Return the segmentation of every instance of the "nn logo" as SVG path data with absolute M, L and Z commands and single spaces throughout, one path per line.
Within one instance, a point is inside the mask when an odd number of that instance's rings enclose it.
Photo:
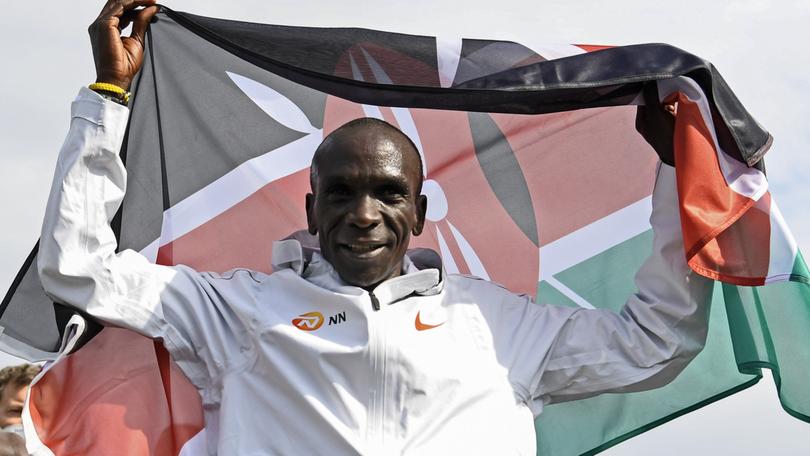
M 314 331 L 321 327 L 324 321 L 323 315 L 319 312 L 307 312 L 309 313 L 302 314 L 298 317 L 293 319 L 292 324 L 301 330 L 306 331 Z
M 299 329 L 303 331 L 314 331 L 320 328 L 324 322 L 324 317 L 322 313 L 318 312 L 309 312 L 300 315 L 292 320 L 292 324 Z M 346 312 L 344 311 L 329 317 L 328 325 L 338 324 L 346 321 Z

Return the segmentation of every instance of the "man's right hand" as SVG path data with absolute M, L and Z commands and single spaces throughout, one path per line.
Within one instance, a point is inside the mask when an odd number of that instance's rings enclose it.
M 149 23 L 159 7 L 155 6 L 156 0 L 108 0 L 97 19 L 91 24 L 88 30 L 90 36 L 97 76 L 96 81 L 113 84 L 128 91 L 132 80 L 142 64 L 145 34 Z M 121 36 L 121 30 L 126 27 L 132 22 L 132 31 L 129 37 Z M 146 7 L 139 10 L 134 9 L 139 7 Z

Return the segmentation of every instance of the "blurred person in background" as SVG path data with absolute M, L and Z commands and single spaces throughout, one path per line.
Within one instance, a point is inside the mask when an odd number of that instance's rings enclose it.
M 22 364 L 15 366 L 10 366 L 0 369 L 0 456 L 13 455 L 26 455 L 24 437 L 21 417 L 25 399 L 30 383 L 40 370 L 40 366 L 29 364 Z

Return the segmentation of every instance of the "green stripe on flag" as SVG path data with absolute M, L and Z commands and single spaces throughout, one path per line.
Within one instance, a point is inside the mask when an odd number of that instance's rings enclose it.
M 794 417 L 810 422 L 810 390 L 807 386 L 807 374 L 810 369 L 810 287 L 807 283 L 810 274 L 801 254 L 797 254 L 793 275 L 795 281 L 775 283 L 760 287 L 744 287 L 718 283 L 714 290 L 706 348 L 698 356 L 672 383 L 656 390 L 633 393 L 607 394 L 581 400 L 547 406 L 536 422 L 538 455 L 563 455 L 594 454 L 666 422 L 755 384 L 761 377 L 761 368 L 771 368 L 783 408 Z M 618 308 L 619 292 L 626 300 L 628 287 L 633 291 L 632 274 L 647 255 L 651 242 L 651 232 L 637 236 L 559 274 L 555 277 L 597 307 Z M 618 285 L 594 279 L 595 274 L 611 273 L 616 280 L 623 276 L 624 283 Z M 621 258 L 627 268 L 614 266 L 615 270 L 607 271 L 604 265 Z M 546 290 L 541 288 L 551 299 L 554 289 Z
M 664 423 L 753 385 L 761 378 L 757 374 L 741 374 L 734 359 L 728 320 L 721 287 L 717 286 L 714 290 L 707 343 L 706 347 L 674 381 L 659 389 L 634 393 L 606 394 L 577 401 L 548 405 L 535 423 L 537 438 L 538 454 L 560 456 L 586 454 L 594 454 Z
M 574 301 L 570 299 L 546 281 L 542 281 L 538 284 L 537 297 L 536 302 L 542 304 L 548 304 L 573 307 L 579 307 Z
M 741 374 L 733 354 L 741 346 L 742 356 L 752 353 L 758 354 L 766 345 L 750 340 L 756 336 L 763 340 L 765 332 L 748 318 L 757 314 L 752 306 L 753 314 L 741 313 L 732 306 L 727 312 L 725 289 L 717 285 L 714 290 L 707 344 L 702 353 L 671 383 L 660 389 L 635 393 L 607 394 L 581 400 L 547 406 L 536 422 L 538 454 L 571 455 L 596 453 L 675 418 L 755 384 L 761 377 L 758 369 L 747 369 Z M 554 275 L 554 277 L 594 306 L 618 311 L 624 304 L 628 296 L 635 292 L 634 275 L 648 255 L 652 246 L 652 230 L 640 234 L 585 261 Z M 538 301 L 575 306 L 573 302 L 546 282 L 540 282 L 538 289 Z M 767 348 L 760 353 L 767 358 Z M 732 345 L 733 333 L 738 340 Z
M 804 260 L 801 252 L 797 252 L 794 264 L 791 275 L 790 280 L 796 282 L 801 282 L 810 285 L 810 270 Z
M 807 282 L 810 275 L 801 255 L 798 253 L 793 271 L 796 281 L 775 283 L 760 287 L 740 287 L 724 284 L 723 290 L 730 318 L 729 322 L 734 343 L 734 352 L 740 371 L 753 373 L 764 367 L 771 369 L 782 406 L 790 415 L 810 423 L 810 390 L 807 386 L 807 377 L 810 370 L 810 318 L 810 286 Z
M 651 250 L 653 238 L 653 230 L 649 230 L 632 238 L 559 273 L 553 276 L 594 306 L 598 308 L 607 308 L 618 312 L 625 303 L 628 297 L 636 292 L 634 277 Z

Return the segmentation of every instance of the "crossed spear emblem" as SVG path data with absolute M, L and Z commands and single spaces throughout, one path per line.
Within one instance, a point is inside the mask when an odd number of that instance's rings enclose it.
M 281 125 L 305 135 L 298 139 L 241 164 L 217 180 L 168 209 L 164 215 L 161 236 L 141 251 L 146 257 L 154 260 L 158 249 L 209 221 L 271 182 L 308 168 L 315 150 L 324 137 L 323 130 L 314 126 L 301 108 L 288 98 L 273 88 L 237 73 L 226 72 L 230 79 L 256 106 Z M 556 273 L 607 249 L 631 236 L 649 229 L 648 218 L 650 202 L 647 198 L 594 224 L 590 229 L 580 230 L 542 247 L 538 253 L 543 255 L 544 261 L 538 279 L 546 282 L 583 307 L 594 306 L 555 278 Z M 490 276 L 473 246 L 462 233 L 448 218 L 448 201 L 440 183 L 431 175 L 418 129 L 408 108 L 392 107 L 393 119 L 402 131 L 409 136 L 416 146 L 423 166 L 424 180 L 422 193 L 429 198 L 427 219 L 434 223 L 437 242 L 447 273 L 459 273 L 459 262 L 464 261 L 471 274 L 489 280 Z M 440 86 L 451 87 L 460 56 L 461 40 L 437 40 L 438 67 Z M 361 47 L 360 52 L 376 83 L 389 84 L 394 83 L 373 56 Z M 620 239 L 601 235 L 615 231 L 602 229 L 602 225 L 614 226 L 620 224 L 627 227 L 628 223 L 636 227 Z M 375 105 L 361 105 L 365 116 L 383 119 L 382 111 Z M 349 57 L 353 78 L 361 81 L 365 79 L 351 51 Z M 457 244 L 462 258 L 455 258 L 446 239 L 451 237 Z M 601 236 L 593 236 L 597 230 Z

